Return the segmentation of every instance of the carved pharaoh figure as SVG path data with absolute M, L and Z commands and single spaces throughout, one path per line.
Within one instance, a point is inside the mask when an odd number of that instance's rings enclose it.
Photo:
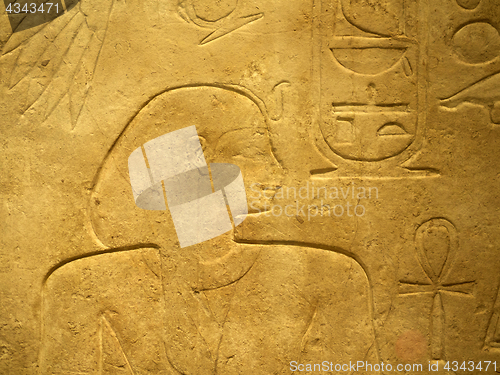
M 176 130 L 195 124 L 207 162 L 232 163 L 241 169 L 246 186 L 279 186 L 283 170 L 274 157 L 266 123 L 266 110 L 250 93 L 238 87 L 199 86 L 169 90 L 151 100 L 127 126 L 108 154 L 96 179 L 89 210 L 92 234 L 102 245 L 102 251 L 70 261 L 49 273 L 44 287 L 43 304 L 43 340 L 40 362 L 42 373 L 102 372 L 173 374 L 235 374 L 250 368 L 254 374 L 289 373 L 291 360 L 299 363 L 328 361 L 339 363 L 376 357 L 368 280 L 362 268 L 356 261 L 345 255 L 295 244 L 286 245 L 269 242 L 250 243 L 237 238 L 232 230 L 208 241 L 181 248 L 177 237 L 169 210 L 143 210 L 135 205 L 126 164 L 131 152 L 150 140 Z M 254 229 L 245 229 L 245 220 L 240 226 L 240 233 Z M 257 216 L 258 212 L 249 212 L 249 216 Z

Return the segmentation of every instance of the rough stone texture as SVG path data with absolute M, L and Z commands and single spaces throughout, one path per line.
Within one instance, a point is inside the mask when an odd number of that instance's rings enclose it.
M 1 127 L 0 374 L 291 374 L 290 362 L 342 364 L 359 361 L 396 364 L 422 363 L 424 371 L 407 373 L 470 374 L 484 371 L 443 370 L 447 361 L 495 361 L 500 373 L 500 190 L 498 161 L 500 156 L 500 5 L 497 0 L 281 0 L 273 1 L 247 0 L 85 0 L 60 2 L 68 11 L 57 17 L 37 14 L 7 16 L 0 4 L 0 123 Z M 131 152 L 154 138 L 195 124 L 206 162 L 237 164 L 243 175 L 249 209 L 248 217 L 236 229 L 210 240 L 181 249 L 169 210 L 141 210 L 133 200 L 127 161 Z M 439 364 L 439 371 L 429 371 L 428 363 Z

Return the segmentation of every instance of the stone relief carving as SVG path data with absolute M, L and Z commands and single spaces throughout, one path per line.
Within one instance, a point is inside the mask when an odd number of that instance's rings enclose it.
M 427 108 L 426 67 L 422 64 L 426 51 L 427 32 L 424 24 L 417 28 L 412 22 L 409 15 L 424 11 L 426 5 L 420 2 L 388 1 L 363 2 L 343 1 L 323 1 L 317 3 L 317 46 L 321 46 L 316 53 L 317 63 L 318 111 L 316 128 L 313 133 L 320 150 L 335 165 L 327 173 L 338 168 L 337 175 L 350 175 L 352 169 L 361 161 L 370 171 L 372 162 L 378 164 L 377 170 L 386 169 L 385 175 L 427 176 L 436 174 L 434 170 L 416 167 L 404 167 L 403 163 L 419 150 L 423 138 Z
M 208 161 L 230 162 L 240 166 L 247 185 L 265 178 L 279 178 L 281 168 L 272 155 L 265 118 L 256 103 L 229 88 L 201 86 L 171 90 L 158 96 L 142 109 L 127 127 L 113 147 L 101 169 L 91 203 L 92 227 L 105 246 L 104 253 L 73 260 L 52 271 L 46 280 L 43 307 L 44 340 L 41 357 L 43 372 L 84 369 L 95 371 L 119 366 L 130 371 L 176 371 L 187 374 L 233 373 L 257 360 L 262 374 L 287 366 L 287 359 L 318 360 L 326 351 L 340 359 L 358 356 L 378 357 L 372 322 L 370 287 L 364 270 L 355 260 L 343 254 L 310 248 L 306 243 L 282 244 L 270 242 L 239 241 L 229 233 L 184 249 L 177 241 L 170 214 L 165 210 L 142 210 L 136 206 L 127 181 L 127 154 L 142 142 L 160 133 L 177 129 L 187 121 L 195 123 Z M 75 283 L 68 290 L 68 280 L 79 279 L 85 274 L 86 281 Z M 123 200 L 119 213 L 114 207 L 114 199 Z M 114 190 L 116 197 L 106 202 L 109 192 Z M 354 292 L 348 305 L 341 301 Z M 193 101 L 199 106 L 198 112 L 190 107 Z M 136 283 L 149 291 L 136 290 Z M 262 347 L 261 341 L 265 339 L 270 344 Z M 348 318 L 355 310 L 357 319 Z M 113 285 L 122 291 L 115 295 Z M 136 262 L 142 265 L 138 268 L 131 265 Z M 257 169 L 262 177 L 256 179 Z M 128 290 L 129 282 L 135 286 Z M 340 321 L 345 327 L 339 330 Z
M 433 303 L 431 311 L 431 340 L 430 347 L 432 359 L 439 360 L 445 359 L 445 354 L 443 330 L 445 326 L 445 312 L 442 300 L 441 293 L 457 293 L 465 296 L 473 296 L 475 281 L 457 282 L 448 281 L 451 265 L 459 244 L 456 229 L 452 223 L 445 219 L 439 218 L 434 218 L 422 224 L 417 230 L 415 237 L 415 248 L 420 264 L 428 279 L 426 283 L 411 283 L 400 280 L 400 295 L 407 295 L 429 293 L 433 296 Z
M 447 361 L 497 361 L 500 369 L 498 221 L 497 142 L 500 119 L 498 7 L 494 0 L 448 0 L 441 2 L 394 0 L 245 1 L 241 0 L 153 2 L 81 0 L 60 2 L 65 11 L 54 18 L 32 14 L 6 15 L 0 19 L 0 115 L 2 126 L 1 220 L 4 233 L 0 255 L 1 312 L 0 317 L 0 373 L 79 374 L 257 374 L 292 373 L 291 364 L 366 362 L 424 364 L 423 373 L 478 373 L 482 371 L 444 370 Z M 143 155 L 141 173 L 152 168 L 144 145 L 166 134 L 193 127 L 198 154 L 206 159 L 201 172 L 206 194 L 221 190 L 211 166 L 231 164 L 239 168 L 247 199 L 246 219 L 237 225 L 232 214 L 222 235 L 182 244 L 175 222 L 179 216 L 188 229 L 196 227 L 187 215 L 175 215 L 171 197 L 189 193 L 154 180 L 162 206 L 154 211 L 133 189 L 128 161 L 131 155 Z M 439 365 L 439 372 L 424 367 L 431 363 Z M 319 374 L 344 372 L 320 369 Z

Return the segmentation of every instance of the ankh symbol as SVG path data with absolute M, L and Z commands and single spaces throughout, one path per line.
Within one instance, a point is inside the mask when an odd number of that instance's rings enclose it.
M 415 234 L 415 249 L 420 265 L 428 277 L 427 282 L 419 283 L 400 281 L 400 295 L 412 295 L 433 294 L 433 302 L 430 319 L 431 345 L 431 351 L 432 359 L 439 360 L 444 359 L 444 333 L 445 317 L 442 299 L 442 293 L 450 293 L 465 296 L 473 296 L 475 281 L 459 282 L 446 282 L 454 258 L 459 246 L 458 236 L 455 226 L 447 220 L 442 218 L 433 218 L 419 226 Z

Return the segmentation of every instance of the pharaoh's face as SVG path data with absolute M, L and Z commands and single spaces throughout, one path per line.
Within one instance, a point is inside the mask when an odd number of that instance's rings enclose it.
M 127 246 L 146 243 L 157 244 L 163 247 L 175 247 L 178 237 L 172 224 L 172 207 L 168 192 L 163 196 L 162 185 L 167 186 L 163 178 L 156 178 L 154 171 L 150 168 L 155 162 L 148 157 L 140 160 L 148 152 L 147 147 L 148 143 L 176 131 L 192 127 L 194 142 L 198 144 L 199 155 L 192 155 L 191 159 L 203 160 L 204 165 L 214 163 L 227 163 L 239 166 L 245 187 L 248 206 L 250 204 L 251 192 L 257 189 L 267 189 L 266 194 L 259 194 L 262 202 L 251 200 L 254 211 L 263 212 L 269 204 L 274 192 L 281 182 L 282 170 L 272 153 L 272 148 L 264 116 L 256 103 L 234 91 L 211 87 L 196 87 L 173 90 L 160 95 L 143 108 L 133 119 L 122 134 L 109 154 L 98 177 L 98 182 L 94 190 L 91 205 L 92 226 L 97 237 L 107 246 Z M 158 201 L 163 203 L 143 209 L 137 203 L 137 195 L 132 188 L 129 160 L 134 151 L 142 166 L 145 185 L 151 177 L 151 185 L 159 182 Z M 166 155 L 179 155 L 194 147 L 186 142 L 186 148 L 178 150 L 180 154 L 168 150 L 168 144 L 164 151 Z M 170 169 L 176 163 L 175 158 L 163 157 L 163 164 Z M 207 195 L 212 193 L 209 182 Z
M 223 134 L 212 146 L 208 146 L 206 140 L 201 138 L 205 156 L 208 163 L 230 163 L 238 166 L 242 172 L 250 214 L 261 212 L 265 212 L 269 207 L 274 195 L 281 184 L 283 177 L 283 171 L 272 152 L 272 147 L 267 128 L 262 127 L 252 127 L 237 129 Z M 258 199 L 252 198 L 258 196 Z

